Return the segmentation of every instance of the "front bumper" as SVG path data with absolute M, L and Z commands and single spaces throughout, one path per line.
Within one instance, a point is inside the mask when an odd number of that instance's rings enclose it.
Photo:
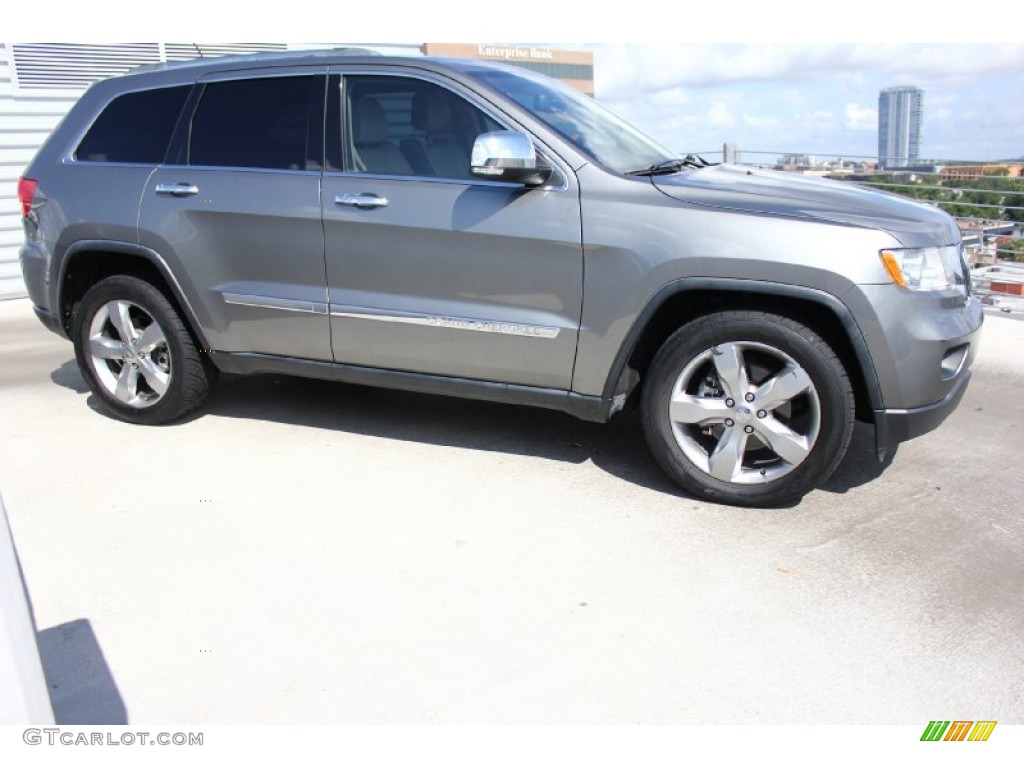
M 844 297 L 857 317 L 870 353 L 877 396 L 871 400 L 879 459 L 885 461 L 899 443 L 922 435 L 938 427 L 960 402 L 970 380 L 971 368 L 978 351 L 984 316 L 980 302 L 973 296 L 963 296 L 953 292 L 911 293 L 892 285 L 865 285 Z
M 912 439 L 935 429 L 957 408 L 966 390 L 971 377 L 971 370 L 964 370 L 958 378 L 952 390 L 940 401 L 919 408 L 878 410 L 874 412 L 876 447 L 879 461 L 886 461 L 899 443 Z

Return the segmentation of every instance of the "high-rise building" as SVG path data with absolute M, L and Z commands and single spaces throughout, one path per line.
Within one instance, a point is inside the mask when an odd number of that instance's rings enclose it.
M 919 88 L 912 86 L 895 86 L 881 90 L 879 96 L 878 123 L 878 157 L 880 168 L 904 167 L 918 164 L 920 160 L 920 137 L 923 113 L 924 92 Z

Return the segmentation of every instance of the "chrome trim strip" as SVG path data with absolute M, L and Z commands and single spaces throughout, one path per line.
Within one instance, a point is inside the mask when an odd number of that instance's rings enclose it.
M 328 315 L 328 308 L 326 303 L 271 297 L 232 293 L 222 293 L 223 298 L 226 304 L 279 310 L 300 312 L 323 315 Z
M 495 333 L 535 338 L 554 339 L 559 335 L 561 329 L 556 327 L 492 320 L 433 315 L 395 314 L 371 309 L 355 308 L 331 310 L 330 317 L 348 318 L 461 330 Z
M 523 189 L 523 185 L 515 182 L 490 181 L 485 179 L 469 178 L 458 179 L 445 177 L 402 175 L 393 175 L 344 171 L 324 171 L 324 177 L 347 178 L 356 180 L 407 181 L 444 184 L 453 184 L 467 186 L 497 187 L 511 189 Z M 538 187 L 535 189 L 546 190 L 546 187 Z M 560 191 L 560 188 L 553 188 L 554 191 Z
M 156 170 L 178 170 L 182 173 L 197 172 L 233 172 L 258 173 L 284 175 L 304 175 L 319 178 L 322 172 L 318 170 L 296 169 L 281 169 L 257 167 L 200 165 L 178 164 L 160 164 Z

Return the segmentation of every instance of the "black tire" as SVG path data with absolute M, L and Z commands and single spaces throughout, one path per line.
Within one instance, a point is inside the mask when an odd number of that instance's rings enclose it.
M 93 392 L 112 415 L 127 422 L 152 425 L 170 422 L 196 409 L 204 402 L 216 378 L 217 370 L 204 353 L 200 352 L 183 320 L 162 292 L 146 281 L 119 274 L 100 281 L 86 292 L 75 312 L 72 325 L 72 338 L 80 371 Z
M 685 492 L 710 501 L 739 506 L 772 507 L 794 502 L 827 479 L 842 460 L 852 435 L 855 413 L 853 390 L 847 373 L 831 347 L 810 328 L 780 315 L 748 311 L 724 311 L 699 318 L 679 328 L 661 347 L 645 376 L 641 406 L 642 423 L 648 444 L 659 465 Z

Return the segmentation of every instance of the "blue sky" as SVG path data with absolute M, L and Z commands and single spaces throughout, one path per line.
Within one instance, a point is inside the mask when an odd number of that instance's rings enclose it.
M 565 45 L 595 51 L 597 98 L 675 151 L 718 151 L 725 140 L 749 151 L 783 152 L 850 156 L 877 154 L 877 102 L 879 89 L 893 85 L 916 85 L 925 91 L 922 151 L 923 158 L 982 160 L 1024 156 L 1024 44 L 724 44 L 607 44 Z

